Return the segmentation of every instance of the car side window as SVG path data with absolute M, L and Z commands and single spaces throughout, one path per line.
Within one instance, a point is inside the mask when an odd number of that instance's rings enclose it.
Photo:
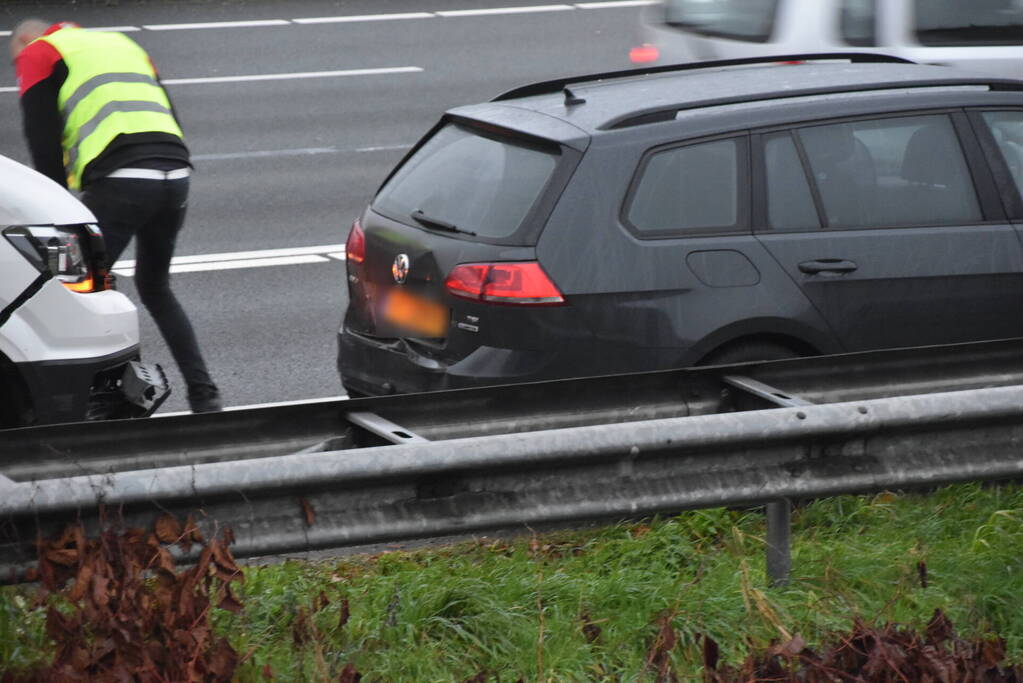
M 841 0 L 839 27 L 842 40 L 848 45 L 868 47 L 877 46 L 876 25 L 876 0 Z
M 1019 192 L 1023 197 L 1023 111 L 998 111 L 983 113 L 983 117 L 991 131 Z
M 773 230 L 814 230 L 820 228 L 820 223 L 809 183 L 790 132 L 764 135 L 764 164 L 766 176 L 768 218 L 768 226 Z
M 980 223 L 983 217 L 971 176 L 952 121 L 947 115 L 923 115 L 841 123 L 803 128 L 798 134 L 806 154 L 823 208 L 828 228 L 844 228 Z
M 626 220 L 640 236 L 654 236 L 658 234 L 737 228 L 739 221 L 739 178 L 740 166 L 739 153 L 743 146 L 738 139 L 726 139 L 657 151 L 648 157 L 641 170 L 626 211 Z

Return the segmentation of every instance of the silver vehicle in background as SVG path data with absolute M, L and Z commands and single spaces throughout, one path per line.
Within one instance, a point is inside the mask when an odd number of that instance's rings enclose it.
M 1023 0 L 664 0 L 645 9 L 642 27 L 644 44 L 632 50 L 631 61 L 671 63 L 738 58 L 763 55 L 850 51 L 887 53 L 922 63 L 951 65 L 1023 79 Z

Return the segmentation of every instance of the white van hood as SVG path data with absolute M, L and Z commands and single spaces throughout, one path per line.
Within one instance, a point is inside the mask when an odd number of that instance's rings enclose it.
M 58 225 L 88 223 L 95 223 L 94 215 L 70 193 L 52 180 L 33 170 L 0 154 L 0 227 L 14 225 L 37 224 L 51 224 Z

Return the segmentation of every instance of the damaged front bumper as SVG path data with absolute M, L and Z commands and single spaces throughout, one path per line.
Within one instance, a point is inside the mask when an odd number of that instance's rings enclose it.
M 85 420 L 93 420 L 147 417 L 153 414 L 170 394 L 169 384 L 163 368 L 158 364 L 133 360 L 99 375 L 91 388 L 85 416 Z
M 158 364 L 140 362 L 138 346 L 133 346 L 118 353 L 96 358 L 23 363 L 16 365 L 29 395 L 29 403 L 26 407 L 25 424 L 47 424 L 79 421 L 144 417 L 151 415 L 171 393 L 165 373 Z

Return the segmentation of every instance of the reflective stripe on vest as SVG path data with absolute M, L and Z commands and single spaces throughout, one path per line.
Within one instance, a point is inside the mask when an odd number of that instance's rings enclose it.
M 74 27 L 66 27 L 39 39 L 52 45 L 60 54 L 68 69 L 68 75 L 60 89 L 58 103 L 64 122 L 62 141 L 65 168 L 70 189 L 80 189 L 83 171 L 89 163 L 101 155 L 113 139 L 122 134 L 158 132 L 184 137 L 171 112 L 167 95 L 157 81 L 155 72 L 145 52 L 132 40 L 120 33 L 94 32 Z

